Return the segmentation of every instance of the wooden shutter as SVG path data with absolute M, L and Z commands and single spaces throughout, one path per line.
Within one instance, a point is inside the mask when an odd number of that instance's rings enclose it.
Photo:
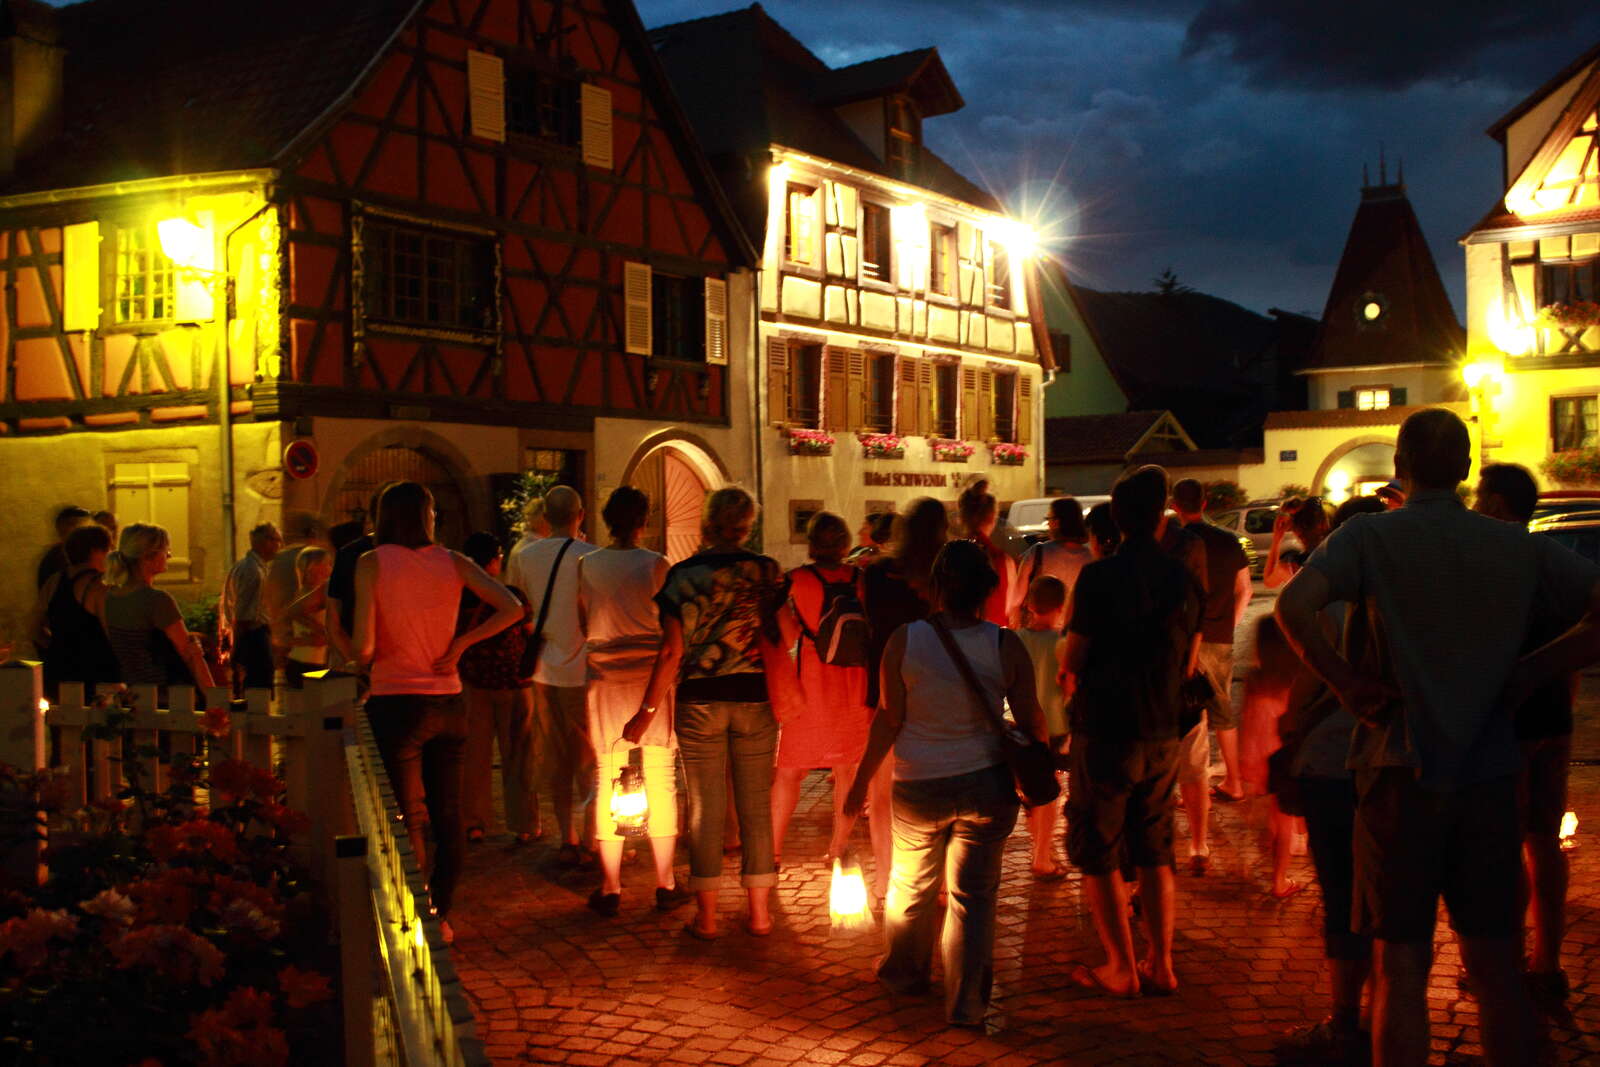
M 977 391 L 977 431 L 976 440 L 987 441 L 995 436 L 995 405 L 994 372 L 986 369 L 978 372 Z
M 848 380 L 846 350 L 827 345 L 823 352 L 825 375 L 824 391 L 825 411 L 823 427 L 830 430 L 843 430 L 847 428 L 848 408 Z
M 895 402 L 895 429 L 900 436 L 911 436 L 919 433 L 918 424 L 920 407 L 918 389 L 918 360 L 903 356 L 898 359 Z
M 1390 407 L 1402 407 L 1407 405 L 1407 387 L 1390 388 Z
M 625 351 L 630 354 L 651 355 L 653 350 L 652 325 L 652 272 L 649 265 L 635 262 L 624 262 L 624 292 L 625 312 L 624 319 Z
M 502 143 L 505 139 L 505 102 L 503 62 L 500 57 L 476 50 L 467 50 L 470 131 L 473 136 Z
M 727 342 L 727 283 L 724 279 L 706 278 L 704 282 L 705 312 L 705 359 L 708 364 L 726 365 L 728 361 Z
M 775 425 L 784 425 L 789 421 L 790 397 L 789 347 L 787 340 L 776 337 L 769 337 L 766 344 L 767 366 L 767 400 L 769 421 Z
M 860 350 L 851 350 L 846 353 L 846 430 L 863 430 L 866 426 L 866 416 L 868 383 L 866 371 L 866 356 Z
M 581 86 L 580 106 L 582 158 L 585 164 L 609 170 L 614 166 L 612 105 L 611 91 L 586 83 Z
M 1033 380 L 1030 374 L 1023 373 L 1018 375 L 1016 413 L 1014 436 L 1016 443 L 1023 445 L 1031 444 L 1032 438 L 1034 401 L 1033 396 Z
M 917 372 L 918 434 L 925 436 L 934 435 L 936 428 L 935 409 L 937 397 L 935 364 L 931 361 L 926 359 L 917 361 Z
M 979 399 L 978 372 L 975 368 L 964 367 L 959 370 L 960 377 L 959 436 L 966 440 L 975 440 L 979 438 L 980 423 L 978 416 Z
M 98 329 L 100 322 L 100 286 L 101 272 L 99 223 L 92 221 L 63 227 L 63 330 L 68 332 Z
M 1355 395 L 1354 390 L 1342 390 L 1337 392 L 1337 407 L 1341 409 L 1355 408 Z

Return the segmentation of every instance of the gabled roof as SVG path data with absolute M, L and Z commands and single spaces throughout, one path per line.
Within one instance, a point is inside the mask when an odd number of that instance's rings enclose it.
M 1348 236 L 1306 369 L 1443 362 L 1454 360 L 1465 348 L 1465 332 L 1457 320 L 1414 211 L 1401 184 L 1365 187 Z M 1376 319 L 1368 322 L 1362 311 L 1370 302 L 1382 309 Z
M 819 103 L 835 106 L 898 92 L 905 93 L 915 101 L 923 118 L 950 113 L 963 108 L 964 102 L 935 48 L 928 47 L 877 58 L 831 70 L 819 80 L 816 96 Z
M 1045 419 L 1045 453 L 1049 464 L 1074 463 L 1123 463 L 1158 429 L 1175 432 L 1192 450 L 1194 443 L 1170 411 L 1151 410 L 1116 413 L 1053 417 Z
M 88 0 L 56 11 L 65 52 L 60 134 L 20 163 L 2 190 L 7 193 L 81 186 L 159 176 L 252 168 L 272 163 L 284 148 L 356 82 L 382 48 L 404 23 L 418 0 L 277 0 L 269 9 L 250 3 L 203 0 Z
M 1498 140 L 1503 140 L 1507 129 L 1529 111 L 1539 104 L 1543 99 L 1600 57 L 1600 41 L 1595 44 L 1567 65 L 1495 122 L 1485 131 L 1487 135 Z
M 884 175 L 993 211 L 1002 210 L 996 199 L 961 175 L 925 145 L 919 148 L 914 165 L 903 175 L 892 175 L 879 149 L 867 145 L 834 110 L 834 103 L 910 86 L 934 86 L 949 79 L 935 49 L 923 49 L 833 70 L 756 4 L 747 8 L 653 28 L 650 37 L 706 152 L 739 182 L 764 182 L 763 162 L 770 146 L 778 145 L 868 172 Z M 764 232 L 764 221 L 751 198 L 734 193 L 735 202 L 744 203 L 752 233 Z M 959 105 L 959 94 L 939 106 Z

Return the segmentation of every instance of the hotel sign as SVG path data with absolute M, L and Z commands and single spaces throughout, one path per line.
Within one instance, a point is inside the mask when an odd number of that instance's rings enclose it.
M 945 488 L 949 486 L 949 475 L 945 473 L 930 473 L 866 471 L 864 475 L 864 485 L 868 487 L 902 487 Z

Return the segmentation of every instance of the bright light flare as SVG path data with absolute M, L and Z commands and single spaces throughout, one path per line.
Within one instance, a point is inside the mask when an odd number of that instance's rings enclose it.
M 50 704 L 48 700 L 41 697 L 38 702 L 38 710 L 40 714 L 47 714 L 50 708 Z
M 1486 318 L 1486 331 L 1492 345 L 1499 351 L 1512 356 L 1526 355 L 1534 349 L 1535 327 L 1510 319 L 1503 306 L 1490 305 Z
M 1482 388 L 1486 389 L 1498 386 L 1504 381 L 1505 373 L 1503 365 L 1496 360 L 1480 360 L 1464 364 L 1461 368 L 1461 376 L 1468 388 L 1475 390 Z
M 630 765 L 623 767 L 614 782 L 610 803 L 610 811 L 617 837 L 638 837 L 647 833 L 649 811 L 644 776 L 639 768 Z
M 1336 505 L 1345 501 L 1350 496 L 1353 480 L 1349 472 L 1340 468 L 1335 468 L 1329 472 L 1325 479 L 1326 497 L 1329 502 Z
M 183 268 L 208 272 L 214 269 L 214 242 L 210 228 L 199 225 L 187 218 L 175 217 L 160 220 L 157 224 L 158 237 L 163 253 L 175 264 Z
M 853 859 L 835 857 L 830 893 L 830 917 L 835 928 L 857 928 L 871 925 L 868 895 L 860 865 Z
M 1558 833 L 1561 849 L 1570 850 L 1577 847 L 1576 835 L 1579 821 L 1575 812 L 1569 810 L 1563 815 Z

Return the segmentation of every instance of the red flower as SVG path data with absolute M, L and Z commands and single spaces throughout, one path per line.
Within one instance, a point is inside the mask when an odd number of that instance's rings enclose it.
M 206 733 L 214 738 L 226 737 L 231 731 L 231 720 L 227 707 L 213 707 L 206 710 L 202 716 L 203 726 Z
M 291 965 L 280 970 L 277 978 L 288 1008 L 298 1009 L 332 998 L 333 994 L 329 978 L 318 972 L 301 970 Z
M 284 792 L 286 788 L 285 783 L 268 771 L 255 768 L 251 768 L 250 793 L 257 799 L 265 801 L 271 800 Z
M 69 940 L 77 934 L 77 919 L 63 910 L 47 910 L 35 908 L 22 917 L 10 919 L 0 925 L 0 958 L 10 954 L 17 968 L 25 972 L 43 967 L 49 958 L 49 943 L 53 940 Z
M 284 1067 L 288 1061 L 288 1045 L 284 1033 L 273 1026 L 274 1006 L 271 995 L 249 987 L 234 989 L 223 1008 L 204 1011 L 193 1018 L 188 1037 L 200 1051 L 200 1062 L 206 1067 Z
M 191 858 L 208 855 L 224 863 L 231 863 L 238 858 L 238 843 L 234 832 L 220 824 L 204 818 L 194 818 L 180 825 L 160 825 L 146 833 L 146 845 L 157 860 L 167 864 L 181 857 Z
M 157 876 L 129 884 L 127 894 L 136 906 L 136 918 L 139 923 L 185 925 L 190 921 L 196 902 L 192 879 L 178 871 L 167 871 Z
M 271 825 L 285 837 L 295 837 L 308 831 L 310 827 L 310 819 L 306 814 L 276 802 L 271 802 L 263 805 L 257 814 L 259 818 Z
M 235 759 L 223 759 L 214 763 L 210 770 L 209 780 L 211 789 L 225 804 L 243 798 L 251 792 L 253 769 L 247 762 Z
M 224 975 L 224 956 L 213 944 L 184 927 L 173 925 L 153 925 L 127 932 L 111 945 L 111 951 L 119 968 L 126 969 L 137 967 L 161 974 L 181 985 L 198 984 L 208 987 Z
M 208 907 L 219 914 L 235 901 L 241 901 L 255 908 L 265 915 L 275 918 L 282 917 L 283 903 L 271 890 L 255 883 L 220 875 L 212 879 Z

